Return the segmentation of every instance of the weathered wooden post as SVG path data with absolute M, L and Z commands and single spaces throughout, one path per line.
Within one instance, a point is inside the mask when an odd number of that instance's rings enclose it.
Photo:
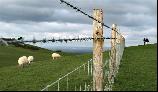
M 102 9 L 94 9 L 93 12 L 93 17 L 96 19 L 95 21 L 94 19 L 93 24 L 93 39 L 94 37 L 93 42 L 93 91 L 103 91 L 103 61 L 102 63 L 103 59 L 103 45 L 104 41 L 103 36 L 103 24 L 102 26 L 103 18 L 103 13 Z M 96 21 L 97 19 L 100 23 L 99 23 Z
M 111 37 L 112 35 L 111 44 L 111 59 L 109 63 L 110 72 L 109 75 L 109 79 L 113 84 L 115 75 L 116 61 L 116 46 L 115 48 L 116 40 L 116 24 L 114 24 L 113 23 L 112 28 Z
M 122 39 L 121 41 L 121 35 L 117 33 L 116 34 L 116 39 L 117 37 L 116 42 L 116 65 L 115 63 L 116 67 L 116 72 L 114 73 L 118 73 L 118 71 L 120 63 L 120 59 L 121 49 L 120 50 L 121 46 L 122 41 L 121 43 Z

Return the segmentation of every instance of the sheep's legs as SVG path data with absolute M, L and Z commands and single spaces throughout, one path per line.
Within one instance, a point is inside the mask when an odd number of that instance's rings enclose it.
M 22 66 L 20 65 L 16 66 L 19 68 Z
M 23 69 L 23 63 L 22 65 L 18 65 L 19 69 L 20 68 L 22 67 Z
M 53 57 L 53 61 L 55 59 L 61 58 L 59 57 Z
M 22 64 L 22 68 L 24 68 L 24 64 Z

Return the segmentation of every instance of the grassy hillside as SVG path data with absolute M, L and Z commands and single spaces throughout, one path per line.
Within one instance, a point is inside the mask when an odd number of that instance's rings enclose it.
M 63 57 L 57 60 L 52 60 L 51 55 L 54 51 L 44 50 L 46 49 L 33 50 L 21 48 L 20 47 L 10 46 L 6 47 L 0 46 L 0 90 L 8 91 L 9 90 L 25 91 L 30 90 L 41 90 L 42 88 L 58 79 L 60 77 L 66 74 L 87 61 L 91 58 L 92 58 L 92 54 L 80 54 L 82 55 L 60 52 L 61 56 Z M 140 91 L 147 90 L 156 90 L 157 88 L 157 66 L 156 49 L 157 49 L 155 45 L 149 45 L 145 46 L 136 46 L 125 48 L 125 50 L 118 74 L 115 82 L 113 90 L 122 91 L 135 91 L 142 90 Z M 25 67 L 26 68 L 18 68 L 17 65 L 17 61 L 19 57 L 24 55 L 28 56 L 32 54 L 35 58 L 34 62 L 30 65 Z M 84 77 L 80 73 L 80 77 L 78 74 L 74 75 L 73 76 L 75 83 L 83 83 L 87 80 L 85 75 Z M 70 84 L 74 85 L 74 81 Z M 107 55 L 105 52 L 103 56 Z M 79 80 L 82 79 L 82 81 Z
M 54 51 L 44 50 L 46 49 L 35 50 L 25 49 L 20 47 L 10 46 L 6 47 L 0 46 L 0 90 L 23 90 L 40 90 L 46 86 L 47 85 L 56 80 L 60 77 L 75 69 L 75 68 L 89 60 L 92 56 L 93 55 L 88 54 L 84 55 L 80 55 L 73 53 L 74 54 L 69 53 L 65 53 L 61 52 L 60 53 L 62 57 L 61 58 L 56 60 L 52 60 L 51 55 L 53 52 Z M 30 56 L 28 55 L 33 55 L 35 58 L 34 62 L 30 65 L 26 66 L 25 68 L 21 68 L 17 67 L 18 63 L 17 62 L 18 58 L 23 55 Z
M 156 91 L 157 89 L 157 46 L 155 45 L 148 45 L 144 46 L 134 46 L 126 48 L 124 52 L 123 59 L 122 59 L 118 75 L 117 75 L 113 90 L 122 91 Z

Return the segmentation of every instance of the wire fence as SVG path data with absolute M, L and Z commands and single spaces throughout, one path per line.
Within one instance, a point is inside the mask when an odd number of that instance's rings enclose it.
M 111 91 L 114 83 L 115 82 L 115 78 L 119 70 L 119 67 L 121 63 L 120 61 L 121 61 L 125 46 L 125 39 L 118 30 L 118 28 L 114 27 L 112 27 L 112 28 L 108 26 L 103 23 L 102 23 L 92 16 L 83 11 L 79 8 L 63 0 L 60 0 L 61 4 L 63 3 L 70 7 L 78 12 L 79 12 L 91 19 L 96 21 L 99 23 L 100 23 L 107 28 L 111 29 L 112 31 L 112 36 L 108 38 L 102 37 L 96 39 L 101 39 L 105 40 L 106 39 L 110 39 L 111 41 L 111 49 L 106 57 L 107 58 L 103 60 L 103 67 L 102 65 L 103 71 L 103 90 L 106 91 Z M 96 91 L 94 90 L 93 77 L 94 77 L 93 73 L 94 62 L 93 62 L 95 58 L 91 59 L 89 61 L 75 69 L 69 73 L 68 73 L 64 76 L 60 78 L 51 84 L 46 86 L 46 87 L 41 90 L 42 91 L 63 91 L 65 90 L 70 91 Z M 94 38 L 90 37 L 86 38 L 81 38 L 80 40 L 94 40 Z M 76 40 L 75 38 L 74 40 Z M 76 39 L 78 40 L 80 39 Z M 57 41 L 56 39 L 55 41 Z
M 86 91 L 90 90 L 88 91 L 92 90 L 92 68 L 93 70 L 92 63 L 92 59 L 89 60 L 89 61 L 83 64 L 72 71 L 63 76 L 59 78 L 54 82 L 48 85 L 40 91 L 53 91 L 51 90 L 56 91 Z
M 62 77 L 58 78 L 58 80 L 48 85 L 40 91 L 93 91 L 93 59 L 90 59 L 85 63 L 78 67 L 72 71 L 68 73 Z M 103 60 L 103 74 L 104 78 L 103 85 L 104 88 L 102 89 L 105 91 L 112 91 L 112 87 L 114 83 L 114 78 L 115 80 L 116 75 L 118 72 L 120 64 L 120 60 L 121 61 L 125 46 L 125 40 L 123 36 L 118 34 L 116 36 L 117 39 L 115 44 L 116 56 L 115 63 L 113 63 L 112 62 L 113 59 L 112 52 L 113 54 L 112 49 L 113 51 L 112 46 L 110 51 L 107 51 L 105 58 L 107 59 Z M 114 66 L 113 68 L 112 65 Z M 114 65 L 112 64 L 116 64 Z
M 72 71 L 59 78 L 55 81 L 50 84 L 49 84 L 44 88 L 40 91 L 93 91 L 93 63 L 91 58 L 90 60 L 78 67 Z M 109 87 L 109 82 L 107 80 L 108 74 L 108 66 L 109 60 L 106 60 L 103 67 L 105 71 L 104 72 L 104 81 L 106 81 L 105 83 L 104 83 L 106 87 L 105 90 L 111 90 L 110 85 Z
M 12 42 L 17 43 L 15 42 L 20 43 L 33 43 L 42 42 L 43 43 L 50 42 L 54 43 L 55 42 L 61 42 L 61 43 L 63 42 L 68 43 L 66 42 L 78 41 L 76 42 L 87 41 L 95 39 L 92 37 L 88 37 L 78 38 L 80 37 L 76 38 L 68 38 L 60 39 L 62 38 L 57 39 L 53 38 L 54 39 L 47 39 L 45 38 L 41 40 L 36 40 L 35 38 L 32 40 L 24 40 L 21 36 L 20 38 L 22 39 L 18 40 L 15 40 L 17 39 L 13 40 L 7 41 L 3 38 L 1 39 L 3 39 L 7 42 L 10 43 L 14 43 Z M 117 38 L 106 37 L 101 38 L 104 39 L 115 39 Z
M 105 81 L 103 82 L 106 82 L 104 87 L 104 91 L 111 91 L 112 89 L 112 85 L 114 84 L 115 80 L 114 80 L 118 72 L 120 64 L 122 63 L 120 62 L 122 58 L 125 46 L 125 40 L 123 36 L 119 34 L 116 34 L 116 42 L 115 42 L 113 47 L 111 47 L 111 49 L 109 53 L 108 66 L 107 65 L 105 69 L 104 67 L 105 71 L 104 69 L 105 73 L 104 78 L 108 78 L 103 80 Z

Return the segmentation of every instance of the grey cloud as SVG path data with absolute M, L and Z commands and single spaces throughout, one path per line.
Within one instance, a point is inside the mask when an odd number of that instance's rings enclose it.
M 85 16 L 82 15 L 76 12 L 70 8 L 64 5 L 58 4 L 61 2 L 58 0 L 10 0 L 6 0 L 4 1 L 0 1 L 0 21 L 10 22 L 21 21 L 26 21 L 43 22 L 52 21 L 65 22 L 78 23 L 91 24 L 92 21 Z M 104 21 L 106 24 L 110 24 L 110 25 L 115 22 L 122 25 L 127 26 L 131 26 L 148 25 L 148 21 L 151 21 L 153 25 L 155 23 L 156 15 L 156 0 L 144 0 L 142 1 L 134 0 L 92 0 L 94 1 L 89 0 L 65 0 L 79 7 L 87 12 L 91 15 L 94 8 L 102 8 L 104 11 Z M 143 23 L 138 23 L 131 23 L 137 21 L 140 16 L 141 20 L 138 21 Z M 143 20 L 141 17 L 148 18 Z M 136 17 L 131 17 L 131 15 Z M 132 21 L 130 20 L 128 19 L 132 19 Z
M 65 32 L 69 33 L 73 32 L 72 33 L 78 32 L 77 33 L 84 31 L 82 30 L 91 30 L 91 25 L 83 24 L 79 24 L 65 23 L 49 22 L 41 22 L 37 23 L 35 22 L 31 22 L 22 24 L 18 23 L 20 24 L 8 23 L 0 22 L 0 26 L 4 26 L 0 28 L 0 34 L 6 33 L 11 35 L 12 34 L 16 34 L 16 35 L 20 34 L 22 35 L 27 33 L 31 33 L 29 34 L 34 33 L 61 33 Z
M 63 33 L 61 32 L 76 33 L 74 32 L 83 33 L 80 31 L 90 30 L 91 32 L 92 24 L 92 20 L 70 8 L 62 4 L 60 4 L 59 0 L 0 0 L 0 35 L 11 35 L 12 33 L 16 33 L 20 35 L 25 35 L 26 37 L 28 32 L 34 33 L 37 35 L 43 32 L 47 32 L 46 33 L 45 35 L 51 33 Z M 157 16 L 157 0 L 65 0 L 87 12 L 88 14 L 92 15 L 93 9 L 96 8 L 102 8 L 104 12 L 104 23 L 110 26 L 114 23 L 118 24 L 120 27 L 124 27 L 123 29 L 121 28 L 121 32 L 124 32 L 129 31 L 124 35 L 129 37 L 127 37 L 128 44 L 132 44 L 129 40 L 136 40 L 132 37 L 136 36 L 138 38 L 136 39 L 141 39 L 145 35 L 143 34 L 148 34 L 146 36 L 150 37 L 152 36 L 152 39 L 156 39 L 157 36 L 154 36 L 153 35 L 153 33 L 155 33 L 157 21 L 156 22 Z M 144 30 L 154 29 L 155 31 L 151 31 L 150 33 L 146 32 L 144 33 Z M 106 33 L 105 37 L 106 36 L 110 36 L 110 35 L 107 30 Z M 134 33 L 137 32 L 139 33 Z
M 48 9 L 42 8 L 25 7 L 22 6 L 11 6 L 7 7 L 2 7 L 0 10 L 0 20 L 3 21 L 15 21 L 20 20 L 35 21 L 39 22 L 37 21 L 47 21 L 49 18 L 53 13 L 53 11 Z

